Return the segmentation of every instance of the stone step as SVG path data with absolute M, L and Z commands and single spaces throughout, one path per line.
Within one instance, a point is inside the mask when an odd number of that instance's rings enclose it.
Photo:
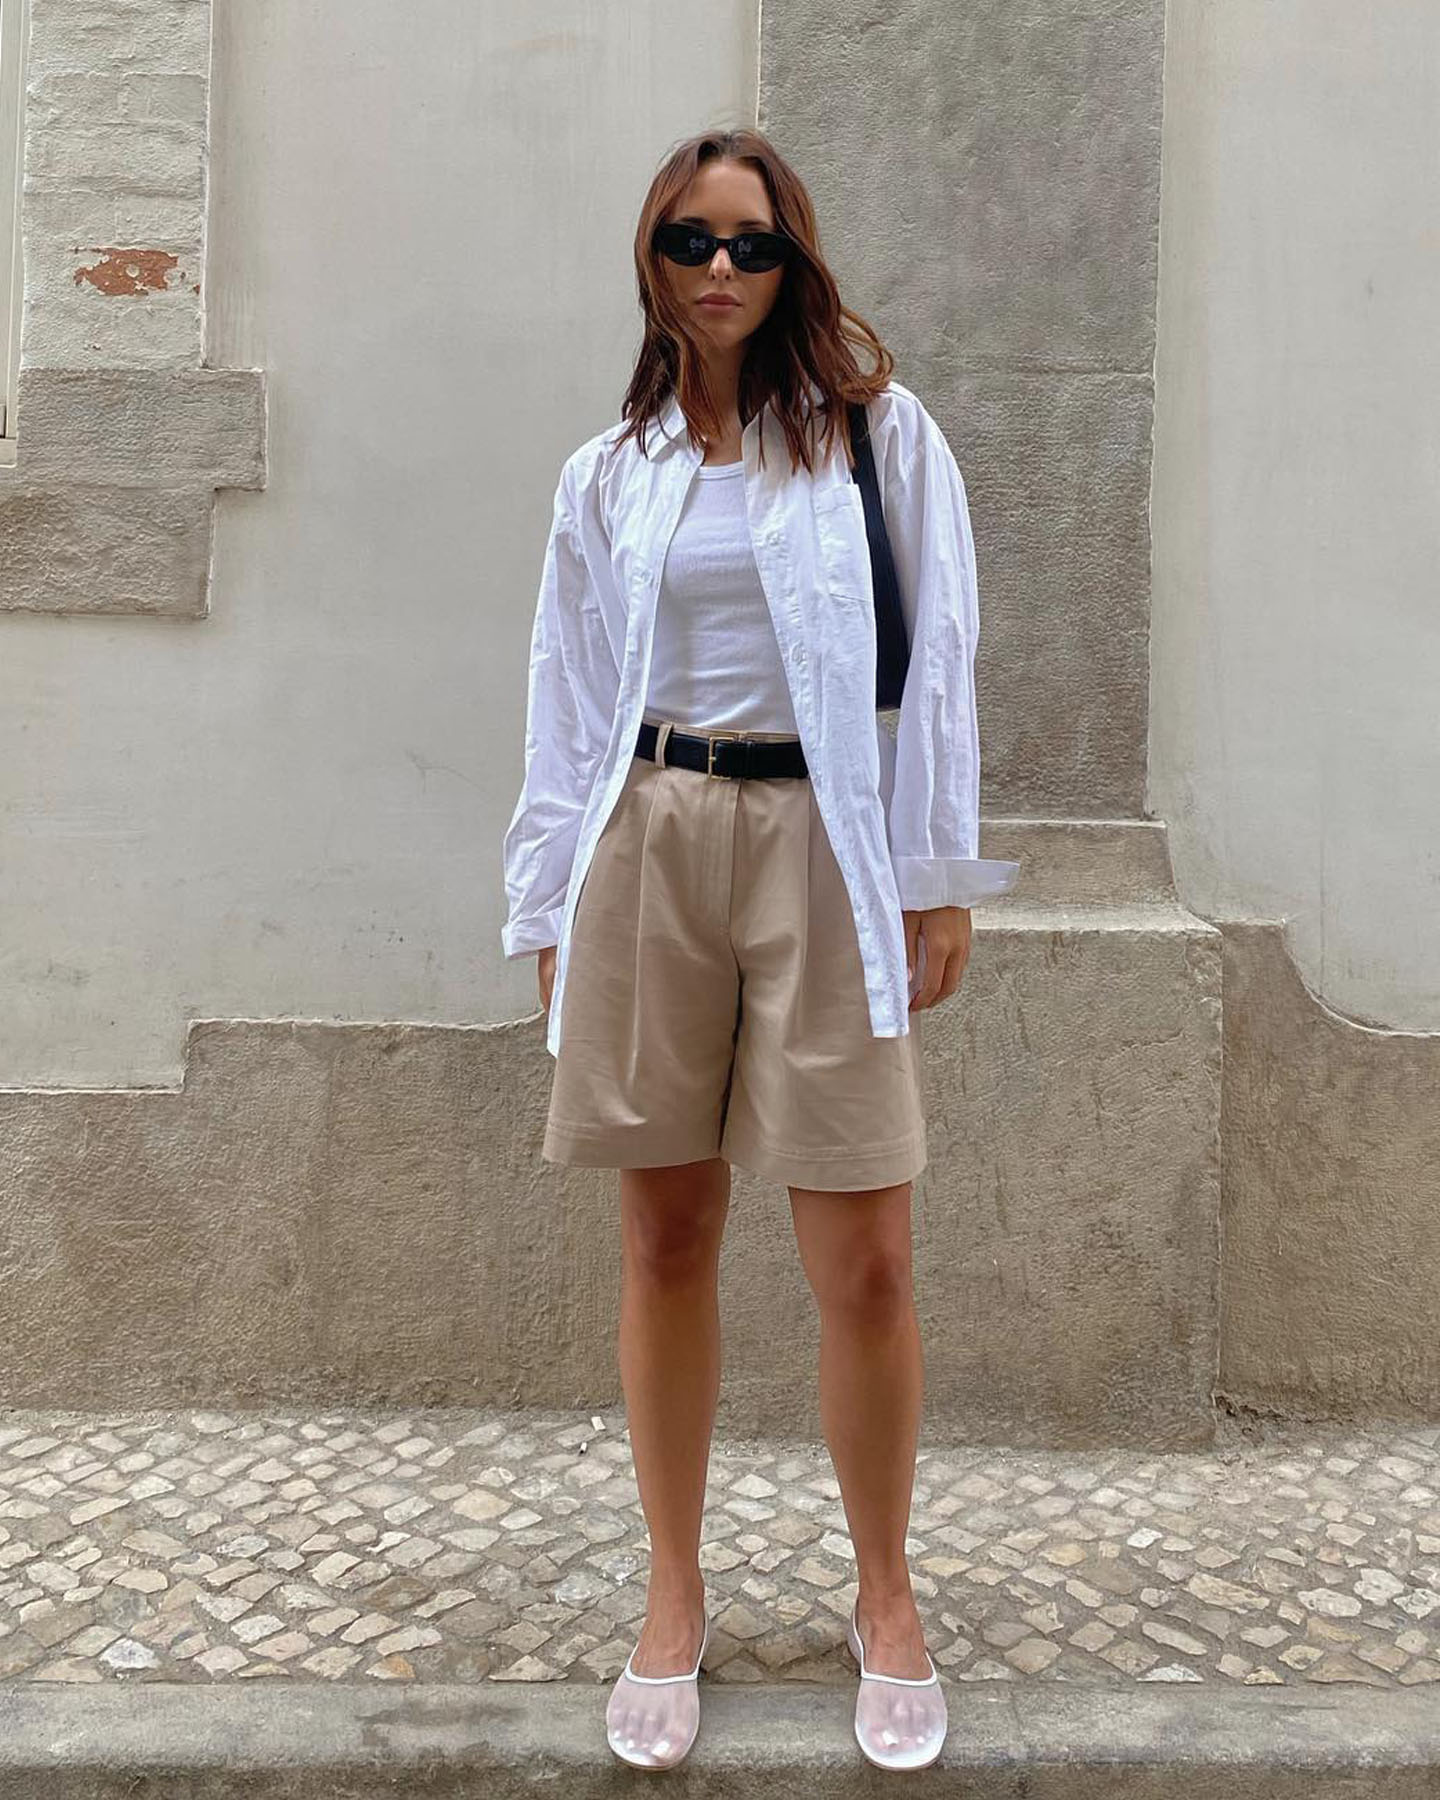
M 1020 861 L 1021 869 L 1015 889 L 984 909 L 987 918 L 1009 917 L 1010 908 L 1079 907 L 1098 906 L 1116 909 L 1153 906 L 1175 910 L 1178 905 L 1165 823 L 1159 820 L 987 817 L 982 821 L 980 855 Z

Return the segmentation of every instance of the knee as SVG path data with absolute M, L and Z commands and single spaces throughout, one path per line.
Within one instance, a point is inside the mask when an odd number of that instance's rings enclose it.
M 639 1222 L 627 1237 L 625 1263 L 627 1272 L 651 1284 L 666 1286 L 689 1285 L 715 1268 L 719 1244 L 718 1225 L 712 1220 L 658 1218 Z
M 726 1190 L 680 1194 L 664 1192 L 651 1196 L 636 1193 L 627 1211 L 624 1233 L 624 1264 L 627 1274 L 653 1285 L 684 1286 L 714 1274 L 729 1203 Z
M 837 1261 L 814 1286 L 822 1317 L 857 1328 L 888 1329 L 900 1322 L 914 1304 L 911 1260 L 906 1250 L 882 1243 L 864 1245 Z

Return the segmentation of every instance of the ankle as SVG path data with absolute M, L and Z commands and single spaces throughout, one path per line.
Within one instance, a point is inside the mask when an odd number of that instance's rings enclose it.
M 651 1579 L 647 1588 L 646 1611 L 652 1616 L 678 1612 L 691 1614 L 704 1608 L 706 1601 L 706 1591 L 703 1577 L 697 1574 L 687 1577 Z
M 857 1611 L 860 1617 L 880 1623 L 904 1622 L 918 1615 L 918 1607 L 911 1587 L 907 1581 L 897 1585 L 893 1584 L 880 1587 L 866 1586 L 859 1589 L 857 1596 Z

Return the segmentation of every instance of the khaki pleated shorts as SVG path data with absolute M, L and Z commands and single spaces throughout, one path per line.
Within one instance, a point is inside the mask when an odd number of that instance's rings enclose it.
M 871 1032 L 861 954 L 848 894 L 807 777 L 725 779 L 636 756 L 594 851 L 577 903 L 567 970 L 564 1010 L 542 1152 L 548 1161 L 591 1167 L 640 1168 L 683 1164 L 719 1155 L 763 1177 L 811 1190 L 856 1191 L 898 1184 L 916 1176 L 927 1163 L 919 1010 L 908 1014 L 909 1035 L 882 1039 Z

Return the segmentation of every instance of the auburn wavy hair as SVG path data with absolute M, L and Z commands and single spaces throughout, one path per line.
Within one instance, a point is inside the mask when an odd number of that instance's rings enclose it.
M 720 435 L 724 424 L 705 380 L 702 349 L 685 312 L 672 303 L 660 253 L 653 246 L 654 230 L 703 165 L 715 158 L 743 162 L 757 170 L 765 184 L 775 216 L 775 229 L 795 241 L 771 310 L 747 343 L 737 391 L 742 429 L 768 400 L 790 446 L 792 472 L 800 462 L 810 471 L 829 455 L 837 431 L 849 460 L 852 454 L 845 404 L 874 398 L 890 380 L 895 360 L 868 322 L 841 303 L 836 282 L 820 252 L 814 208 L 801 178 L 762 132 L 741 128 L 708 130 L 684 140 L 663 160 L 644 199 L 634 242 L 636 276 L 644 323 L 643 340 L 622 406 L 626 426 L 615 446 L 639 435 L 677 393 L 687 419 L 691 444 Z M 825 415 L 819 438 L 814 438 L 809 383 L 820 389 L 816 405 Z M 863 343 L 875 360 L 874 370 L 862 373 L 851 346 Z

